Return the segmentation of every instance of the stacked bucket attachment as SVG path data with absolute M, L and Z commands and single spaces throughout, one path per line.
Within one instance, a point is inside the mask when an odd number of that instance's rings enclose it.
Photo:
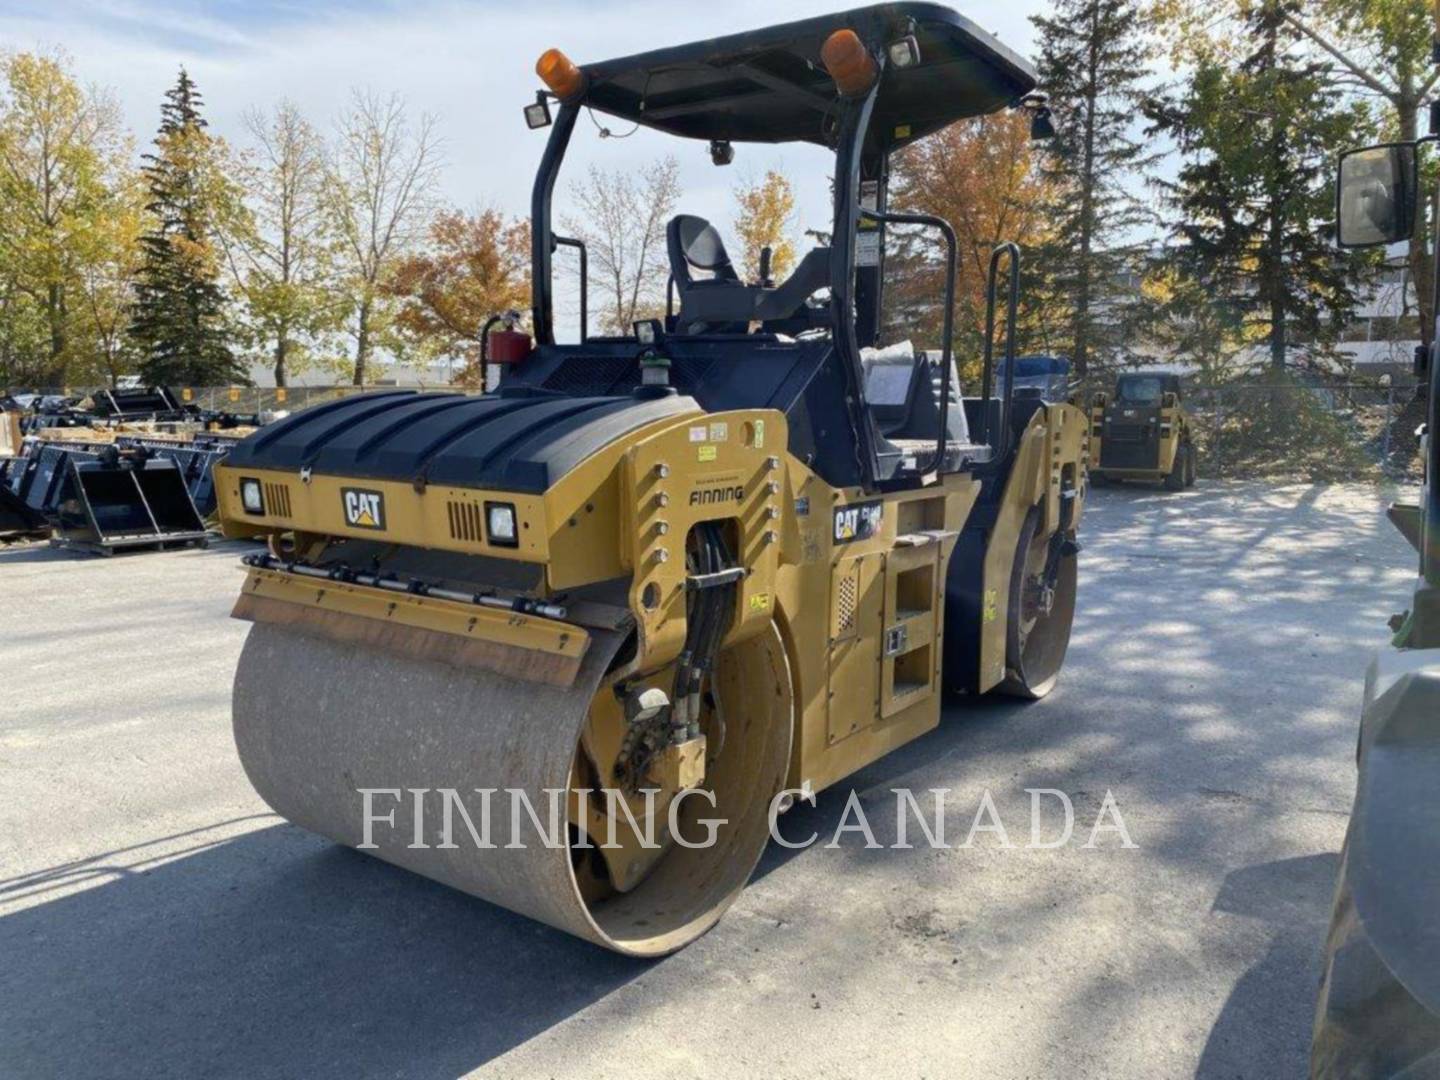
M 109 556 L 122 549 L 203 545 L 209 535 L 187 489 L 184 475 L 174 461 L 152 457 L 142 449 L 127 451 L 110 446 L 89 460 L 70 459 L 56 518 L 56 542 L 63 546 Z
M 41 536 L 54 529 L 54 542 L 63 546 L 106 555 L 124 549 L 204 544 L 209 534 L 187 486 L 187 473 L 174 461 L 154 454 L 145 447 L 122 447 L 112 443 L 34 443 L 27 457 L 12 460 L 6 469 L 0 503 L 7 510 L 0 522 L 0 532 L 14 523 L 13 535 Z
M 215 433 L 199 433 L 182 441 L 140 436 L 118 438 L 117 445 L 124 449 L 144 448 L 152 458 L 172 461 L 179 469 L 196 510 L 202 519 L 209 519 L 215 514 L 216 502 L 212 468 L 214 464 L 224 459 L 237 440 L 231 436 Z
M 97 396 L 92 410 L 82 414 L 35 413 L 27 418 L 43 425 L 27 431 L 18 411 L 0 412 L 0 462 L 5 462 L 0 481 L 0 539 L 44 536 L 54 528 L 58 544 L 108 554 L 118 550 L 203 543 L 216 506 L 213 466 L 225 457 L 246 431 L 195 431 L 209 417 L 190 406 L 183 406 L 164 388 L 149 391 L 107 392 Z
M 4 482 L 4 474 L 0 472 L 0 542 L 10 542 L 22 539 L 42 538 L 49 535 L 49 522 L 43 515 L 33 510 L 14 494 Z
M 24 447 L 19 412 L 0 409 L 0 543 L 46 536 L 49 531 L 48 522 L 44 515 L 32 509 L 17 495 L 12 487 L 11 477 L 23 471 L 27 463 L 22 454 Z

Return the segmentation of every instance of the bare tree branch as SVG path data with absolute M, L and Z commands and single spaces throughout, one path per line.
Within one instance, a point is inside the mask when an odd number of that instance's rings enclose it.
M 1394 102 L 1399 92 L 1397 88 L 1388 87 L 1373 75 L 1370 70 L 1353 59 L 1340 48 L 1299 17 L 1288 11 L 1283 14 L 1284 20 L 1296 30 L 1342 65 L 1357 79 L 1377 93 Z
M 440 143 L 433 118 L 424 115 L 412 130 L 400 95 L 385 97 L 354 90 L 350 109 L 339 118 L 329 169 L 329 199 L 352 285 L 355 340 L 355 384 L 362 385 L 375 343 L 380 283 L 395 261 L 419 242 L 434 206 L 434 195 L 442 165 Z

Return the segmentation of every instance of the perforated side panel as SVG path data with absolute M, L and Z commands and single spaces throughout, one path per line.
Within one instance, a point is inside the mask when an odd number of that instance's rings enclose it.
M 852 568 L 836 582 L 835 623 L 832 636 L 838 639 L 853 635 L 856 628 L 855 616 L 858 598 L 858 566 Z
M 575 357 L 568 359 L 546 378 L 542 384 L 543 388 L 583 396 L 599 396 L 608 394 L 611 387 L 635 369 L 636 365 L 634 358 L 608 356 L 604 357 Z
M 541 383 L 543 388 L 568 394 L 602 396 L 626 393 L 639 383 L 639 369 L 635 357 L 604 356 L 600 357 L 572 357 L 567 359 Z M 670 381 L 681 393 L 690 393 L 703 379 L 715 361 L 709 357 L 684 357 L 672 361 Z

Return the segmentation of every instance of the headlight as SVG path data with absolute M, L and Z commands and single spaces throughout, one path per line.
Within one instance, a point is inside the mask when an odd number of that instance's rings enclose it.
M 245 478 L 241 480 L 240 487 L 242 506 L 247 513 L 255 515 L 262 515 L 264 511 L 263 495 L 260 481 L 252 478 Z
M 515 508 L 512 504 L 494 503 L 486 502 L 487 539 L 491 545 L 513 547 L 518 546 L 517 522 Z

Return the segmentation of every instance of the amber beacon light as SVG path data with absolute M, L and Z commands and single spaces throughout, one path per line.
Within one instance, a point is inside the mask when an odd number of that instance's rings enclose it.
M 536 64 L 536 73 L 551 91 L 563 100 L 573 99 L 583 91 L 585 84 L 585 76 L 582 70 L 558 49 L 552 48 L 542 54 Z
M 840 29 L 831 34 L 824 43 L 821 50 L 821 61 L 842 94 L 855 95 L 868 90 L 878 76 L 878 69 L 874 59 L 856 33 L 849 29 Z

